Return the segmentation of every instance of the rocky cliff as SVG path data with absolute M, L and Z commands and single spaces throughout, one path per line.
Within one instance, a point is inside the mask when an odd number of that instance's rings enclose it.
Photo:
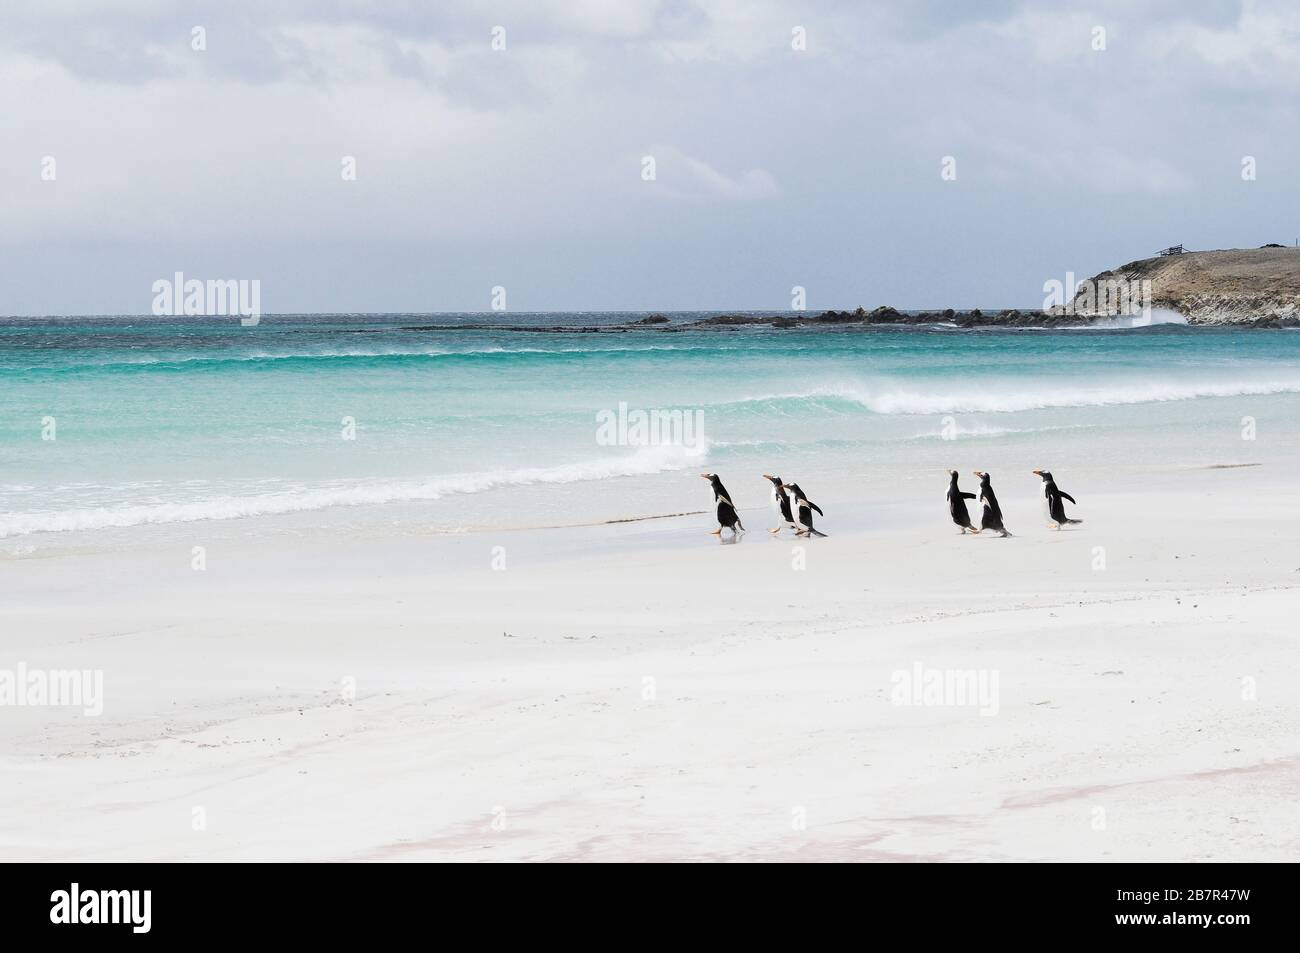
M 1274 247 L 1191 252 L 1134 261 L 1092 278 L 1094 288 L 1108 282 L 1151 282 L 1152 307 L 1174 310 L 1185 316 L 1190 324 L 1211 325 L 1221 324 L 1290 325 L 1300 323 L 1300 247 Z

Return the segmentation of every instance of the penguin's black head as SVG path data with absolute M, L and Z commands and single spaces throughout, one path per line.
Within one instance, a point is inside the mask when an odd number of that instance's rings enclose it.
M 1035 474 L 1039 475 L 1044 482 L 1051 482 L 1054 480 L 1050 471 L 1036 469 L 1032 471 Z
M 789 490 L 797 499 L 801 499 L 805 498 L 804 494 L 800 487 L 796 484 L 784 484 L 782 488 Z
M 951 469 L 947 472 L 949 472 L 951 478 L 951 482 L 956 483 L 959 475 L 957 470 Z
M 702 478 L 709 480 L 712 485 L 716 487 L 720 484 L 720 480 L 717 474 L 713 473 L 706 473 L 708 472 L 700 474 Z
M 783 487 L 782 479 L 778 476 L 763 474 L 764 478 L 768 479 L 775 487 L 779 489 Z
M 990 480 L 990 476 L 987 472 L 979 471 L 974 471 L 974 475 L 976 475 L 980 480 L 982 484 L 987 484 Z

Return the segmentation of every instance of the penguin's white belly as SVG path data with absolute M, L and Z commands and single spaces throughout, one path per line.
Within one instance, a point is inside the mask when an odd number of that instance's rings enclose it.
M 772 490 L 771 497 L 771 505 L 774 512 L 778 517 L 781 517 L 781 510 L 780 499 L 775 489 Z
M 1043 513 L 1047 520 L 1054 521 L 1052 515 L 1050 498 L 1046 490 L 1043 491 L 1042 501 Z

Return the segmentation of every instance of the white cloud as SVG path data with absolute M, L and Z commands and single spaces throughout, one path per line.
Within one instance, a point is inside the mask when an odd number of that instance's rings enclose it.
M 780 190 L 774 177 L 768 172 L 759 168 L 750 168 L 729 176 L 701 159 L 689 155 L 671 145 L 657 145 L 650 150 L 656 161 L 658 178 L 656 182 L 675 195 L 699 198 L 714 198 L 739 202 L 756 201 L 777 196 Z
M 238 8 L 213 0 L 181 6 L 156 0 L 87 3 L 53 0 L 0 10 L 0 208 L 5 208 L 0 311 L 57 296 L 68 310 L 114 310 L 134 303 L 140 277 L 117 265 L 257 268 L 290 307 L 452 307 L 482 301 L 483 270 L 541 306 L 635 305 L 665 283 L 623 264 L 653 257 L 658 270 L 687 276 L 673 286 L 681 306 L 699 306 L 710 293 L 740 302 L 774 271 L 818 272 L 825 304 L 853 304 L 864 257 L 878 263 L 860 279 L 887 291 L 886 269 L 929 254 L 936 231 L 988 235 L 980 247 L 1017 267 L 1057 273 L 1034 229 L 1047 216 L 1071 218 L 1070 242 L 1127 260 L 1126 236 L 1080 212 L 1122 196 L 1126 222 L 1176 223 L 1178 235 L 1224 245 L 1229 227 L 1271 228 L 1300 197 L 1300 161 L 1297 157 L 1300 7 L 1250 1 L 1237 10 L 1195 0 L 890 4 L 880 2 L 791 5 L 773 0 L 505 0 L 492 4 L 381 4 L 276 0 Z M 955 251 L 935 280 L 987 292 L 989 277 L 977 257 Z M 357 301 L 320 284 L 326 245 L 356 273 Z M 587 298 L 596 286 L 582 274 L 618 275 L 620 297 Z M 642 188 L 637 159 L 651 151 L 659 162 L 656 188 Z M 1261 177 L 1243 193 L 1239 157 L 1258 156 Z M 940 156 L 958 156 L 959 180 L 946 186 L 938 177 Z M 41 156 L 57 156 L 58 182 L 39 181 Z M 207 52 L 189 49 L 192 24 L 208 26 Z M 357 156 L 358 181 L 339 180 L 341 156 Z M 714 260 L 709 251 L 744 240 L 747 253 Z M 507 26 L 508 51 L 492 52 L 490 28 Z M 807 28 L 808 51 L 790 50 L 793 26 Z M 1107 27 L 1107 51 L 1090 49 L 1092 26 Z

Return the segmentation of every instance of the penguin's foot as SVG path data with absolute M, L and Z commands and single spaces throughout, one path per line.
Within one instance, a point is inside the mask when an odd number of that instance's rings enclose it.
M 777 527 L 769 530 L 769 534 L 770 533 L 774 534 L 779 532 L 782 527 L 779 526 Z
M 711 531 L 710 535 L 720 536 L 722 531 L 722 527 L 719 527 L 717 530 Z

